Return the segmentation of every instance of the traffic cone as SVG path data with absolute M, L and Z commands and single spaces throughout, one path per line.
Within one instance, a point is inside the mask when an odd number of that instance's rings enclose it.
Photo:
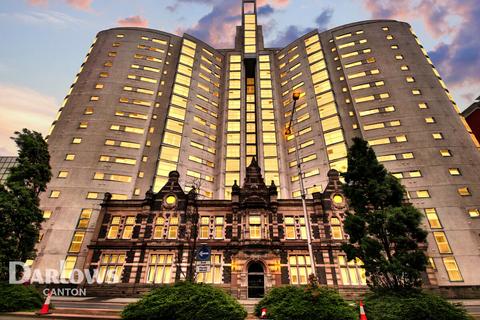
M 41 315 L 50 314 L 51 312 L 49 310 L 51 297 L 52 295 L 52 290 L 50 289 L 48 294 L 42 307 L 38 313 L 37 314 Z
M 360 320 L 367 320 L 367 318 L 364 308 L 364 306 L 361 300 L 360 301 L 359 305 L 360 307 Z
M 262 308 L 261 311 L 261 317 L 259 318 L 263 319 L 266 319 L 267 317 L 267 310 L 266 308 Z

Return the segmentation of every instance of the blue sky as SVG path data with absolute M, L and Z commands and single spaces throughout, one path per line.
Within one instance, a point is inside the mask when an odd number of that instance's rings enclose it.
M 0 154 L 15 154 L 15 147 L 9 138 L 14 131 L 26 127 L 46 133 L 97 32 L 104 29 L 119 26 L 143 26 L 177 34 L 189 33 L 219 48 L 232 46 L 234 28 L 239 22 L 240 0 L 10 0 L 0 0 L 0 110 L 3 115 L 0 128 Z M 480 44 L 478 40 L 480 8 L 480 1 L 474 0 L 257 0 L 257 6 L 261 8 L 260 24 L 264 25 L 264 32 L 267 46 L 283 45 L 314 28 L 326 29 L 356 21 L 378 18 L 389 18 L 410 22 L 419 36 L 456 99 L 461 109 L 466 108 L 480 93 Z

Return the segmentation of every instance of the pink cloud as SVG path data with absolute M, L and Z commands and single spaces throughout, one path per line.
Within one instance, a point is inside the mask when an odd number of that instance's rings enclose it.
M 204 16 L 193 26 L 189 28 L 179 28 L 176 30 L 177 34 L 188 33 L 204 41 L 217 48 L 232 48 L 236 30 L 236 26 L 241 25 L 241 2 L 237 0 L 183 0 L 183 2 L 208 3 L 213 5 L 211 12 Z M 257 0 L 257 9 L 262 6 L 269 5 L 275 8 L 284 7 L 289 4 L 289 0 Z
M 117 24 L 123 27 L 144 27 L 144 28 L 148 26 L 148 20 L 145 18 L 138 15 L 134 16 L 132 16 L 117 20 Z
M 68 5 L 74 8 L 79 10 L 90 11 L 93 0 L 64 0 Z M 50 0 L 28 0 L 28 4 L 35 6 L 44 6 L 48 5 L 49 1 Z
M 48 4 L 48 0 L 28 0 L 28 2 L 30 5 L 37 6 L 44 6 Z
M 73 7 L 80 10 L 89 10 L 91 9 L 91 5 L 93 0 L 66 0 L 67 3 Z
M 465 106 L 470 102 L 465 100 L 478 95 L 478 86 L 480 82 L 480 43 L 478 39 L 478 32 L 480 28 L 480 21 L 478 17 L 480 13 L 480 1 L 475 0 L 370 0 L 362 0 L 364 5 L 371 13 L 373 18 L 381 18 L 398 19 L 410 21 L 419 20 L 423 23 L 428 33 L 435 38 L 442 36 L 448 36 L 448 40 L 444 42 L 439 42 L 429 54 L 449 87 L 455 89 L 454 96 L 463 102 Z

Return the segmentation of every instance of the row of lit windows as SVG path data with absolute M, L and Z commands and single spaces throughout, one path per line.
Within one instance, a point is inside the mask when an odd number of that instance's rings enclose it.
M 157 191 L 166 183 L 169 172 L 177 169 L 177 163 L 178 163 L 183 131 L 183 123 L 185 119 L 187 103 L 187 99 L 189 95 L 190 77 L 193 65 L 196 47 L 195 43 L 187 39 L 183 39 L 183 41 L 180 58 L 180 62 L 177 67 L 177 73 L 175 78 L 175 82 L 168 112 L 168 117 L 165 131 L 160 151 L 160 159 L 157 168 L 156 176 L 154 184 L 154 190 Z
M 329 162 L 331 168 L 343 172 L 347 169 L 347 163 L 346 158 L 347 150 L 336 104 L 334 99 L 327 69 L 323 57 L 323 53 L 320 45 L 318 34 L 315 35 L 305 40 L 306 50 L 310 53 L 308 57 L 317 102 L 318 110 L 321 121 L 323 134 L 327 148 L 327 155 Z M 307 48 L 315 46 L 315 50 L 310 50 Z
M 242 72 L 241 56 L 237 54 L 232 54 L 229 58 L 229 73 L 227 111 L 226 136 L 226 143 L 225 178 L 225 198 L 227 199 L 231 197 L 231 187 L 236 179 L 238 182 L 240 178 L 240 145 L 241 139 L 240 135 L 241 121 L 240 101 L 241 91 L 241 70 Z M 245 124 L 246 128 L 245 135 L 249 137 L 256 132 L 255 123 L 250 122 Z M 249 150 L 251 154 L 253 150 Z
M 261 100 L 262 130 L 262 136 L 264 161 L 265 179 L 266 183 L 274 182 L 277 187 L 280 185 L 278 169 L 279 170 L 277 153 L 276 138 L 275 116 L 273 110 L 273 97 L 271 73 L 271 64 L 269 55 L 260 55 L 259 58 L 260 64 L 259 68 L 261 73 L 263 71 L 269 71 L 260 77 L 260 86 L 261 92 L 260 96 Z

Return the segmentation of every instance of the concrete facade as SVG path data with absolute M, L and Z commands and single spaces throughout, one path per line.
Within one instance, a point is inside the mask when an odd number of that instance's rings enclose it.
M 8 177 L 10 168 L 16 166 L 17 162 L 17 157 L 13 156 L 0 156 L 0 183 L 5 183 L 7 178 Z
M 45 222 L 35 266 L 39 268 L 58 268 L 58 261 L 66 259 L 68 266 L 83 267 L 104 194 L 110 192 L 113 200 L 141 200 L 151 185 L 156 193 L 164 186 L 171 171 L 179 171 L 181 188 L 187 192 L 195 185 L 204 200 L 230 200 L 233 185 L 245 180 L 247 166 L 255 156 L 268 186 L 274 180 L 280 199 L 298 199 L 300 195 L 294 149 L 297 138 L 307 194 L 324 191 L 329 181 L 327 174 L 330 169 L 346 171 L 346 151 L 354 136 L 364 137 L 373 147 L 380 161 L 401 180 L 412 203 L 426 213 L 425 227 L 430 231 L 428 252 L 440 286 L 480 286 L 480 275 L 470 271 L 479 263 L 480 153 L 444 83 L 409 25 L 399 21 L 381 20 L 355 23 L 322 32 L 313 31 L 283 48 L 264 48 L 261 25 L 257 27 L 255 1 L 244 0 L 242 25 L 237 28 L 235 48 L 218 50 L 188 35 L 181 37 L 155 30 L 138 28 L 117 28 L 103 31 L 98 34 L 57 116 L 48 139 L 54 176 L 40 204 L 50 218 Z M 293 91 L 301 92 L 293 127 L 295 134 L 286 138 L 283 133 L 290 118 Z

